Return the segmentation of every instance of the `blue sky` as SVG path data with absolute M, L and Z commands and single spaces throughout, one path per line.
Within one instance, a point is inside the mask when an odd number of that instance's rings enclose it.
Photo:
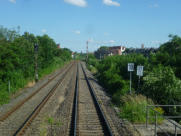
M 89 40 L 89 50 L 92 51 L 103 45 L 110 46 L 119 45 L 123 45 L 127 47 L 141 47 L 142 42 L 147 47 L 158 47 L 162 43 L 169 40 L 168 35 L 171 34 L 176 34 L 181 36 L 181 0 L 0 0 L 0 25 L 9 28 L 13 28 L 20 26 L 22 34 L 25 30 L 26 31 L 39 35 L 47 34 L 63 47 L 67 47 L 74 51 L 81 51 L 85 52 L 86 48 L 86 41 Z

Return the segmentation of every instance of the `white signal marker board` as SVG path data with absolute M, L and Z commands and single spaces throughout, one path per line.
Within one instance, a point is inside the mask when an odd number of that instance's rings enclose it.
M 139 76 L 143 76 L 143 66 L 137 66 L 137 75 Z
M 128 71 L 130 72 L 134 71 L 134 63 L 128 63 Z

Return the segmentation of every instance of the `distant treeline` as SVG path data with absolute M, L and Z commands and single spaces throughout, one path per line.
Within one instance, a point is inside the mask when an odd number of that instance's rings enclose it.
M 18 90 L 20 88 L 24 87 L 27 83 L 28 82 L 34 79 L 35 74 L 35 67 L 34 63 L 35 59 L 34 45 L 38 43 L 38 68 L 39 76 L 41 77 L 44 75 L 49 73 L 58 67 L 62 65 L 67 61 L 71 59 L 71 51 L 68 49 L 59 49 L 56 44 L 54 40 L 47 35 L 40 36 L 36 36 L 33 34 L 26 32 L 22 35 L 18 34 L 19 29 L 18 27 L 18 30 L 10 30 L 1 26 L 0 27 L 0 104 L 6 103 L 9 97 L 9 94 L 11 94 Z M 8 91 L 8 84 L 10 81 L 11 89 L 9 93 Z

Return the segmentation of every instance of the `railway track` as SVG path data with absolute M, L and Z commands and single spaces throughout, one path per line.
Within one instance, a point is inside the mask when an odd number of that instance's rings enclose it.
M 73 110 L 72 115 L 71 130 L 70 135 L 79 136 L 111 136 L 113 135 L 109 125 L 99 104 L 93 89 L 86 75 L 86 73 L 82 65 L 79 64 L 78 67 L 76 81 L 76 85 L 75 90 Z
M 17 126 L 12 126 L 16 128 L 13 128 L 11 129 L 11 126 L 9 126 L 11 130 L 5 130 L 6 131 L 13 131 L 6 134 L 8 135 L 19 136 L 24 134 L 25 131 L 29 126 L 33 120 L 38 114 L 42 108 L 46 103 L 49 99 L 54 93 L 56 89 L 61 83 L 74 64 L 72 63 L 66 67 L 65 68 L 64 70 L 56 75 L 52 78 L 46 83 L 44 84 L 33 93 L 22 101 L 16 105 L 10 110 L 7 113 L 0 117 L 1 125 L 6 122 L 8 125 L 9 121 L 11 125 L 11 123 L 12 119 L 8 119 L 12 117 L 10 116 L 16 116 L 12 118 L 14 118 L 14 121 L 19 122 Z M 45 88 L 46 86 L 49 90 L 48 92 L 38 104 L 37 102 L 37 105 L 33 107 L 29 106 L 32 108 L 31 113 L 27 116 L 22 118 L 21 121 L 17 120 L 15 120 L 17 115 L 16 111 L 17 112 L 21 112 L 17 110 L 19 110 L 25 105 L 27 104 L 29 100 L 35 97 L 37 93 L 38 94 L 41 93 L 41 89 Z M 56 84 L 48 88 L 47 86 L 51 81 L 53 82 L 57 81 L 56 82 Z M 0 130 L 0 135 L 4 135 L 4 133 L 1 134 L 2 127 Z M 61 78 L 60 78 L 56 81 L 56 77 L 57 79 L 61 74 Z M 22 117 L 17 117 L 20 119 Z M 12 125 L 14 123 L 13 121 Z M 14 114 L 16 115 L 13 115 Z
M 45 83 L 30 95 L 26 98 L 24 99 L 14 106 L 4 114 L 0 116 L 0 122 L 4 121 L 5 120 L 13 113 L 17 110 L 26 102 L 34 96 L 41 90 L 42 90 L 42 88 L 46 87 L 48 84 L 58 76 L 63 73 L 62 72 L 61 70 L 60 72 L 50 79 L 49 78 L 48 82 Z M 65 69 L 69 67 L 68 66 L 66 67 L 65 68 Z M 71 63 L 70 65 L 72 65 Z

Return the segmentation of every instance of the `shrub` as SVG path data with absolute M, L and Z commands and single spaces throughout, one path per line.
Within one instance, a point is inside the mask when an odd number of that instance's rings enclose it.
M 159 65 L 151 70 L 143 79 L 144 80 L 143 93 L 144 94 L 148 96 L 156 102 L 160 104 L 179 104 L 179 103 L 181 100 L 181 80 L 177 79 L 172 69 L 172 68 Z

